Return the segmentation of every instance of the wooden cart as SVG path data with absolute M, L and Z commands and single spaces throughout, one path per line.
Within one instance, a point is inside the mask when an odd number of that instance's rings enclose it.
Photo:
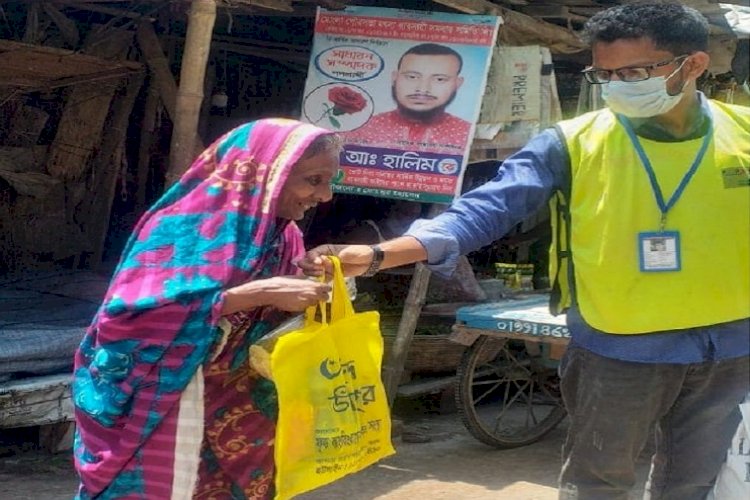
M 564 316 L 553 317 L 548 310 L 548 294 L 527 294 L 497 302 L 462 308 L 457 311 L 452 340 L 467 346 L 457 370 L 455 382 L 457 407 L 463 422 L 471 434 L 483 443 L 499 448 L 511 448 L 527 445 L 540 439 L 554 428 L 566 415 L 560 395 L 557 365 L 570 339 Z

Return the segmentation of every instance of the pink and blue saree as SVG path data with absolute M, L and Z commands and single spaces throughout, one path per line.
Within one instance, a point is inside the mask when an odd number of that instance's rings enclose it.
M 201 154 L 181 179 L 140 219 L 123 253 L 104 300 L 76 353 L 73 392 L 76 418 L 75 463 L 81 482 L 78 499 L 220 499 L 269 498 L 273 496 L 273 445 L 276 411 L 275 391 L 272 384 L 250 370 L 247 360 L 249 346 L 284 318 L 270 307 L 221 317 L 222 291 L 246 281 L 296 273 L 292 260 L 304 251 L 301 234 L 294 223 L 276 219 L 276 201 L 289 172 L 311 142 L 328 131 L 295 121 L 277 119 L 252 122 L 227 133 Z

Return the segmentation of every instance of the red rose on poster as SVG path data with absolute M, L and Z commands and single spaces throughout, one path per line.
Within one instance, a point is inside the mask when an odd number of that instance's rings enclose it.
M 367 103 L 365 99 L 360 93 L 355 91 L 348 87 L 334 87 L 328 90 L 328 99 L 334 104 L 333 115 L 347 114 L 351 114 L 362 110 L 366 107 Z
M 318 123 L 322 120 L 327 117 L 332 126 L 337 129 L 341 129 L 341 123 L 336 117 L 343 115 L 352 114 L 362 111 L 367 107 L 367 100 L 361 93 L 346 86 L 337 86 L 328 89 L 327 97 L 330 102 L 323 102 L 323 106 L 324 110 L 320 118 L 313 123 Z

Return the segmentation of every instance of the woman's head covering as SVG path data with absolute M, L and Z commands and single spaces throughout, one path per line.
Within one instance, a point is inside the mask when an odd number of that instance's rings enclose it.
M 221 138 L 200 155 L 184 175 L 139 221 L 125 250 L 105 300 L 105 312 L 112 313 L 127 310 L 139 310 L 179 299 L 182 295 L 213 288 L 220 289 L 251 279 L 259 270 L 259 264 L 267 255 L 268 246 L 282 228 L 275 216 L 278 197 L 292 167 L 315 138 L 329 132 L 314 126 L 290 120 L 268 119 L 247 124 L 233 130 Z M 300 238 L 295 224 L 283 222 L 285 251 L 299 251 Z
M 253 279 L 296 273 L 292 260 L 304 251 L 300 232 L 293 222 L 276 219 L 277 199 L 291 170 L 315 138 L 331 132 L 293 120 L 267 119 L 242 125 L 222 137 L 200 155 L 180 180 L 142 216 L 127 244 L 103 302 L 76 355 L 73 390 L 78 430 L 76 461 L 85 491 L 94 496 L 107 486 L 176 401 L 217 339 L 223 290 Z

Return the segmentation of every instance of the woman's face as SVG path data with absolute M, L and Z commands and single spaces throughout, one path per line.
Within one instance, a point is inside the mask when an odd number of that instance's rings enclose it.
M 293 168 L 279 196 L 277 214 L 281 219 L 300 220 L 304 217 L 305 212 L 319 203 L 329 201 L 332 197 L 331 182 L 339 167 L 338 153 L 333 147 L 308 158 L 300 160 Z

